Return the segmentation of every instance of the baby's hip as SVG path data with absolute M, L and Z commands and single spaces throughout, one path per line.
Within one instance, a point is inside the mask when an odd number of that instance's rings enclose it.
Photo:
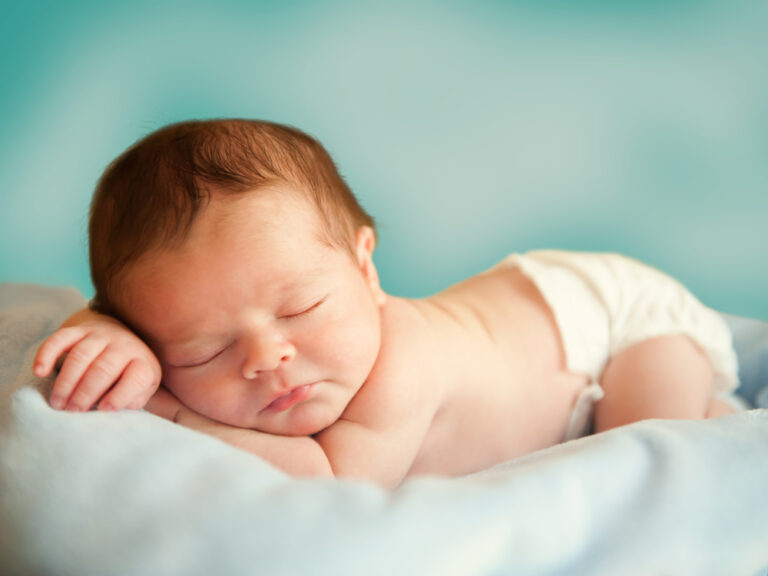
M 517 267 L 536 285 L 553 314 L 559 331 L 569 371 L 588 374 L 596 383 L 610 358 L 635 344 L 651 338 L 673 334 L 688 335 L 709 357 L 716 372 L 715 387 L 718 391 L 732 390 L 738 383 L 736 358 L 732 347 L 730 331 L 720 315 L 705 306 L 679 282 L 659 271 L 632 259 L 616 254 L 543 251 L 508 257 L 504 262 Z

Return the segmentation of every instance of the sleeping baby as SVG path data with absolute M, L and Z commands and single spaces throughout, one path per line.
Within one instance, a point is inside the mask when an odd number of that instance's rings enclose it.
M 107 168 L 94 193 L 89 226 L 90 262 L 95 295 L 90 307 L 75 314 L 40 346 L 33 370 L 46 377 L 60 364 L 50 397 L 52 407 L 71 411 L 144 409 L 252 452 L 290 473 L 365 479 L 391 488 L 414 474 L 462 475 L 574 438 L 648 418 L 704 419 L 733 411 L 728 396 L 737 385 L 737 365 L 728 329 L 718 314 L 704 306 L 679 283 L 656 270 L 620 255 L 545 251 L 511 255 L 488 270 L 424 299 L 397 298 L 382 291 L 373 258 L 377 238 L 373 219 L 361 208 L 320 143 L 292 127 L 251 120 L 190 121 L 161 128 L 132 146 Z

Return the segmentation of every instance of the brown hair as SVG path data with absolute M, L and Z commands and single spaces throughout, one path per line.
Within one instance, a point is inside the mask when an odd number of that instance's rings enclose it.
M 263 121 L 235 119 L 189 121 L 165 126 L 135 143 L 108 166 L 98 183 L 91 204 L 89 231 L 90 266 L 95 292 L 91 307 L 99 312 L 116 314 L 111 299 L 112 282 L 119 273 L 150 250 L 178 245 L 184 240 L 201 207 L 210 200 L 212 193 L 208 186 L 215 187 L 216 193 L 239 194 L 279 183 L 286 183 L 306 193 L 317 207 L 324 222 L 324 239 L 332 245 L 352 250 L 354 231 L 361 226 L 375 227 L 372 217 L 365 212 L 338 172 L 330 156 L 319 142 L 296 128 Z

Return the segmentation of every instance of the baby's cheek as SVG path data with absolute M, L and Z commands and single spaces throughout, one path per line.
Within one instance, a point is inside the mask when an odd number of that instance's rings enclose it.
M 374 322 L 363 321 L 359 317 L 356 322 L 348 322 L 338 326 L 345 326 L 334 333 L 335 340 L 332 350 L 336 357 L 336 361 L 343 364 L 349 371 L 364 372 L 366 377 L 378 354 L 380 339 L 378 324 Z
M 164 369 L 163 374 L 163 385 L 177 397 L 181 401 L 188 405 L 187 401 L 185 399 L 189 398 L 191 390 L 194 390 L 188 374 L 186 375 L 180 370 L 171 368 L 173 369 Z
M 221 378 L 212 371 L 199 367 L 187 369 L 173 369 L 164 384 L 180 401 L 188 407 L 206 416 L 218 419 L 213 413 L 223 409 L 222 387 L 218 387 L 214 384 Z

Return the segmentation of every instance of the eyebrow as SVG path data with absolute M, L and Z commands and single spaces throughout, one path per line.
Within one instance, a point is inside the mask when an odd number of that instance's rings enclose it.
M 201 349 L 206 352 L 223 347 L 224 339 L 210 340 L 205 341 L 193 339 L 186 340 L 176 340 L 164 343 L 162 353 L 165 356 L 170 353 L 172 355 L 178 355 L 189 354 L 201 351 Z
M 325 275 L 325 270 L 323 270 L 319 267 L 315 267 L 307 271 L 300 273 L 302 274 L 297 274 L 284 282 L 281 286 L 281 291 L 289 290 L 307 286 L 316 281 Z
M 279 293 L 283 294 L 307 287 L 325 275 L 325 270 L 318 266 L 301 273 L 293 275 L 283 282 L 279 283 Z M 223 338 L 224 334 L 209 335 L 213 338 L 197 338 L 193 337 L 187 338 L 175 339 L 165 342 L 163 346 L 165 348 L 164 352 L 167 353 L 169 349 L 177 353 L 181 349 L 201 346 L 201 340 L 207 340 L 206 344 Z

